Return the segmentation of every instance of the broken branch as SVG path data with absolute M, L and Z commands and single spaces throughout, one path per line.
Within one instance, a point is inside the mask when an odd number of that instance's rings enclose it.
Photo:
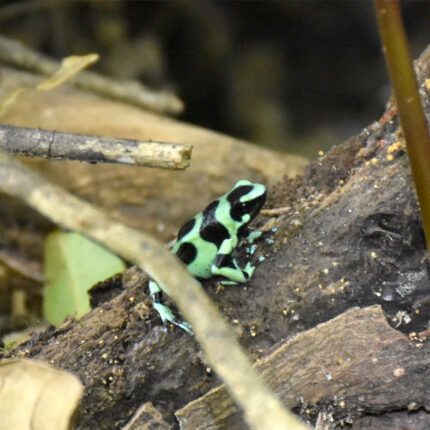
M 114 138 L 84 135 L 72 133 L 9 126 L 0 124 L 0 148 L 14 154 L 19 154 L 31 157 L 77 160 L 93 163 L 114 163 L 173 169 L 183 169 L 189 166 L 192 146 L 188 145 Z

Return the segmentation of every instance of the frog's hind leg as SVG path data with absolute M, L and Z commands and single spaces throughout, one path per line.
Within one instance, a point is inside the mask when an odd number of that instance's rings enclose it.
M 172 323 L 186 331 L 188 333 L 192 335 L 193 333 L 189 324 L 184 321 L 181 321 L 177 319 L 169 307 L 165 305 L 161 302 L 162 296 L 162 290 L 156 282 L 150 279 L 149 284 L 149 291 L 153 304 L 153 306 L 160 316 L 164 324 Z

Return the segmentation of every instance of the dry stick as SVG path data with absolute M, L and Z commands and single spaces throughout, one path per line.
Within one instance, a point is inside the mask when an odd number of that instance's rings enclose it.
M 95 91 L 114 98 L 128 102 L 132 104 L 158 112 L 177 115 L 183 111 L 184 107 L 182 100 L 172 93 L 167 91 L 155 91 L 150 89 L 137 81 L 129 80 L 123 80 L 119 81 L 93 72 L 82 72 L 70 82 L 84 89 Z M 18 67 L 37 72 L 46 75 L 51 75 L 57 71 L 60 66 L 60 62 L 52 59 L 47 56 L 31 50 L 20 42 L 0 36 L 0 60 Z
M 270 209 L 265 209 L 261 210 L 261 214 L 265 216 L 272 217 L 274 217 L 282 215 L 291 211 L 291 207 L 287 206 L 286 207 L 282 207 Z
M 245 353 L 235 340 L 231 329 L 214 306 L 199 284 L 173 254 L 166 250 L 160 242 L 147 234 L 127 227 L 115 221 L 94 206 L 72 195 L 60 187 L 51 183 L 5 153 L 0 151 L 0 191 L 19 198 L 60 226 L 80 232 L 104 245 L 127 260 L 140 266 L 159 283 L 167 286 L 172 297 L 185 317 L 191 324 L 208 360 L 226 384 L 232 396 L 244 411 L 245 418 L 252 429 L 261 430 L 304 430 L 308 428 L 293 415 L 284 409 L 281 403 L 265 386 L 253 368 Z
M 104 162 L 172 169 L 183 169 L 188 167 L 192 149 L 191 145 L 165 143 L 102 137 L 36 129 L 0 125 L 0 148 L 14 154 L 20 154 L 32 157 L 77 160 L 93 163 Z

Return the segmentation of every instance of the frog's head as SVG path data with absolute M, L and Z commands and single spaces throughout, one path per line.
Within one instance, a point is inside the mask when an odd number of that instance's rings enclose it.
M 227 195 L 227 199 L 230 204 L 230 215 L 232 219 L 241 223 L 241 225 L 249 224 L 250 221 L 256 217 L 265 203 L 267 194 L 265 185 L 253 183 L 246 180 L 240 180 Z

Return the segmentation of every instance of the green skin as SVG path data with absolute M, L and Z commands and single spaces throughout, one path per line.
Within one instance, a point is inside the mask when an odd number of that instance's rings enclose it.
M 245 180 L 241 180 L 227 193 L 217 199 L 218 203 L 213 210 L 208 208 L 194 217 L 194 223 L 192 228 L 176 242 L 172 249 L 173 253 L 180 255 L 180 249 L 183 244 L 191 244 L 195 247 L 196 255 L 187 265 L 189 272 L 197 278 L 208 279 L 214 276 L 221 276 L 225 278 L 220 284 L 227 285 L 233 285 L 246 282 L 252 277 L 255 268 L 249 260 L 242 269 L 234 257 L 230 257 L 232 253 L 243 239 L 251 243 L 260 236 L 262 232 L 250 231 L 247 227 L 250 222 L 258 213 L 265 201 L 266 189 L 263 184 L 254 184 Z M 164 323 L 174 323 L 192 335 L 191 327 L 185 322 L 177 320 L 170 308 L 160 302 L 161 292 L 168 294 L 167 288 L 150 279 L 149 288 L 154 307 Z M 214 226 L 222 224 L 225 239 L 217 244 L 202 237 L 210 231 L 214 232 Z M 241 210 L 240 219 L 234 219 L 231 215 L 233 208 Z M 232 196 L 242 192 L 236 199 Z M 238 237 L 240 232 L 243 237 Z

